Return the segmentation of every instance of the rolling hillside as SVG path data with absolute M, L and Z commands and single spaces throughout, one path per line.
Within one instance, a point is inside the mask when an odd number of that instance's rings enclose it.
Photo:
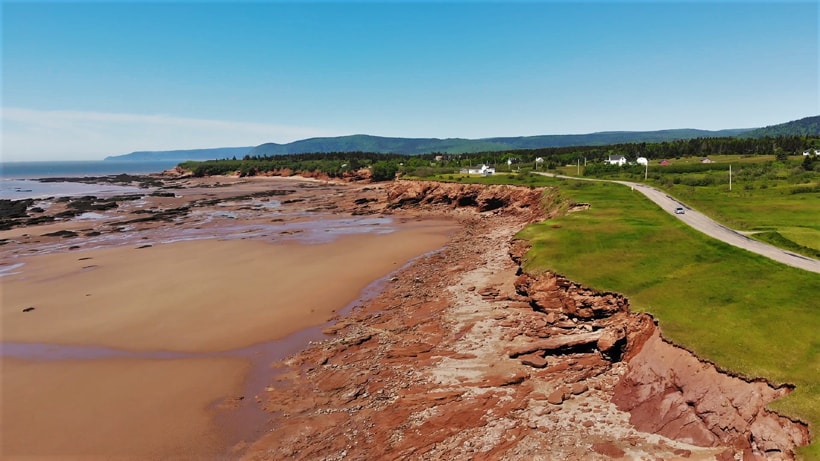
M 762 137 L 793 136 L 820 135 L 820 116 L 810 116 L 802 119 L 756 129 L 744 133 L 740 136 L 747 137 Z
M 574 135 L 549 135 L 518 137 L 502 137 L 478 139 L 449 138 L 445 139 L 431 138 L 397 138 L 366 135 L 357 135 L 323 138 L 313 138 L 286 144 L 266 143 L 251 149 L 249 155 L 272 155 L 314 152 L 335 152 L 356 151 L 413 154 L 420 154 L 433 152 L 460 153 L 485 152 L 534 148 L 598 145 L 638 142 L 658 142 L 701 137 L 720 137 L 735 136 L 749 130 L 742 129 L 713 131 L 686 129 L 639 132 L 604 132 Z

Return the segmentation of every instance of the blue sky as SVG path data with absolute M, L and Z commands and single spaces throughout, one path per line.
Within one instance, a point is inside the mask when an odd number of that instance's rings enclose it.
M 2 160 L 98 159 L 131 151 L 236 146 L 359 133 L 407 137 L 483 137 L 680 128 L 716 129 L 766 126 L 820 113 L 818 90 L 818 2 L 527 2 L 505 3 L 473 2 L 240 2 L 2 2 Z

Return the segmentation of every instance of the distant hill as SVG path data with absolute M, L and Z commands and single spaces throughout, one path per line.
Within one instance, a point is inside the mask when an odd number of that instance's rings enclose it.
M 164 151 L 143 151 L 106 157 L 110 161 L 125 161 L 168 160 L 180 162 L 190 160 L 211 160 L 246 156 L 268 156 L 286 154 L 336 152 L 371 152 L 407 154 L 411 155 L 438 152 L 453 154 L 558 147 L 583 146 L 595 146 L 644 142 L 651 143 L 699 138 L 732 137 L 752 137 L 801 135 L 820 135 L 820 115 L 763 128 L 733 129 L 715 131 L 691 129 L 678 129 L 651 131 L 614 131 L 585 134 L 500 137 L 477 139 L 451 138 L 408 138 L 384 137 L 361 134 L 345 136 L 304 139 L 285 144 L 267 143 L 252 147 L 236 147 Z
M 623 131 L 598 132 L 589 134 L 569 135 L 548 135 L 521 137 L 504 137 L 492 138 L 485 140 L 509 145 L 513 148 L 520 149 L 549 147 L 592 146 L 627 143 L 658 142 L 710 137 L 733 137 L 750 130 L 748 129 L 731 129 L 715 131 L 691 129 L 673 129 L 641 132 Z
M 139 151 L 121 155 L 109 156 L 104 159 L 106 161 L 153 161 L 160 160 L 169 161 L 210 160 L 236 157 L 241 158 L 245 156 L 253 147 L 249 146 L 247 147 L 232 147 L 200 149 L 162 151 Z
M 417 154 L 433 152 L 448 152 L 457 153 L 491 151 L 510 149 L 509 144 L 495 143 L 490 140 L 474 140 L 459 138 L 438 139 L 434 138 L 406 138 L 384 137 L 358 134 L 346 136 L 305 139 L 286 144 L 267 143 L 257 146 L 250 151 L 249 155 L 272 155 L 321 152 L 351 152 L 355 151 L 388 153 Z
M 742 134 L 743 137 L 762 137 L 793 136 L 820 135 L 820 116 L 812 116 L 801 119 L 780 124 L 755 129 Z
M 273 155 L 321 152 L 346 152 L 355 151 L 411 154 L 420 154 L 433 152 L 464 153 L 496 151 L 535 148 L 601 145 L 640 142 L 657 142 L 704 137 L 733 137 L 750 130 L 740 129 L 713 131 L 689 129 L 668 130 L 639 132 L 604 132 L 574 135 L 549 135 L 518 137 L 502 137 L 478 139 L 450 138 L 445 139 L 431 138 L 405 138 L 383 137 L 359 134 L 347 136 L 304 139 L 286 144 L 268 143 L 257 146 L 250 151 L 249 155 L 269 156 Z

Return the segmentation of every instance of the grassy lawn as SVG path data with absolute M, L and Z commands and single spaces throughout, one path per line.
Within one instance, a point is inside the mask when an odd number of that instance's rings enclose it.
M 526 258 L 526 270 L 533 272 L 552 270 L 595 289 L 621 292 L 630 298 L 633 309 L 652 313 L 659 321 L 665 336 L 724 368 L 749 377 L 764 377 L 775 383 L 793 383 L 797 391 L 771 405 L 773 409 L 809 422 L 815 439 L 820 431 L 820 330 L 820 275 L 789 267 L 709 238 L 691 229 L 640 194 L 620 185 L 537 177 L 516 177 L 497 175 L 492 177 L 461 179 L 466 182 L 503 183 L 557 186 L 564 201 L 591 203 L 590 209 L 529 226 L 519 236 L 528 239 L 533 246 Z M 816 443 L 801 451 L 808 459 L 820 459 L 820 444 Z M 752 206 L 749 214 L 764 213 L 769 208 Z M 751 222 L 761 222 L 770 218 L 749 216 Z

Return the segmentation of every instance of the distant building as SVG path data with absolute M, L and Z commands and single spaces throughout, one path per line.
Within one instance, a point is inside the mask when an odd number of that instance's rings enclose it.
M 715 163 L 712 160 L 707 157 L 708 158 L 703 158 L 700 163 L 704 164 L 708 164 Z
M 484 164 L 481 164 L 474 168 L 462 169 L 460 172 L 463 174 L 480 174 L 485 176 L 495 174 L 496 170 L 494 168 Z
M 820 150 L 816 149 L 810 149 L 803 152 L 803 156 L 807 156 L 816 155 L 814 156 L 820 155 Z
M 664 159 L 659 162 L 659 165 L 664 165 L 662 166 L 670 165 L 670 162 L 668 160 Z
M 639 157 L 636 159 L 636 163 L 640 165 L 648 165 L 648 161 L 647 158 L 643 157 Z
M 617 165 L 621 166 L 625 165 L 627 161 L 625 157 L 621 155 L 613 155 L 615 156 L 610 155 L 608 158 L 607 162 L 612 165 Z

